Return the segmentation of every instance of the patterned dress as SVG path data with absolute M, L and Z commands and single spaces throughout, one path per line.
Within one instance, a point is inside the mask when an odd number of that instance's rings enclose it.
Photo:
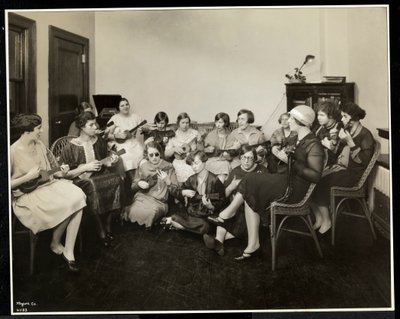
M 35 234 L 41 231 L 55 227 L 67 218 L 79 210 L 86 206 L 86 197 L 80 188 L 75 186 L 71 181 L 63 179 L 52 179 L 48 182 L 41 185 L 31 192 L 25 194 L 19 189 L 12 190 L 12 206 L 15 214 L 22 224 L 31 230 Z M 26 174 L 31 169 L 38 166 L 42 169 L 47 171 L 57 166 L 56 161 L 50 151 L 39 140 L 35 145 L 33 155 L 19 148 L 18 141 L 10 147 L 11 175 L 11 179 L 16 179 Z
M 114 168 L 108 168 L 103 165 L 102 169 L 99 172 L 95 172 L 90 176 L 86 173 L 73 179 L 74 184 L 80 187 L 88 197 L 87 201 L 90 214 L 100 215 L 110 211 L 121 208 L 120 197 L 121 185 L 122 181 L 120 176 L 114 172 Z M 73 139 L 66 145 L 61 154 L 60 161 L 69 165 L 72 170 L 83 164 L 91 162 L 94 160 L 101 160 L 107 157 L 107 143 L 101 138 L 95 137 L 86 143 L 82 143 L 79 139 Z

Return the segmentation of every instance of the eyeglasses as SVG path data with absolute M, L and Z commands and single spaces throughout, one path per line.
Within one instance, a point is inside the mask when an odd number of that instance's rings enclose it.
M 242 155 L 241 158 L 242 160 L 247 161 L 254 161 L 254 157 L 250 156 L 252 157 Z
M 148 156 L 152 158 L 155 157 L 159 157 L 160 155 L 160 153 L 149 153 Z

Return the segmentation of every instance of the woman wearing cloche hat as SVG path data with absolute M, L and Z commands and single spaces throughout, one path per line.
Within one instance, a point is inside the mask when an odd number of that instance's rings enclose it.
M 287 188 L 287 178 L 281 174 L 257 174 L 249 173 L 242 180 L 237 189 L 237 193 L 229 206 L 218 215 L 218 224 L 223 224 L 224 220 L 233 216 L 237 206 L 245 202 L 245 214 L 248 233 L 248 243 L 242 254 L 234 258 L 238 261 L 246 260 L 260 253 L 259 231 L 260 217 L 265 211 L 272 201 L 282 196 L 285 192 Z M 299 105 L 290 111 L 291 118 L 289 119 L 290 129 L 298 134 L 298 140 L 296 148 L 293 155 L 294 159 L 292 181 L 292 192 L 286 203 L 292 203 L 299 202 L 304 196 L 310 184 L 318 182 L 322 173 L 325 153 L 320 142 L 311 131 L 310 128 L 315 118 L 315 113 L 309 106 L 303 105 Z M 283 150 L 280 156 L 281 160 L 288 161 L 288 156 Z

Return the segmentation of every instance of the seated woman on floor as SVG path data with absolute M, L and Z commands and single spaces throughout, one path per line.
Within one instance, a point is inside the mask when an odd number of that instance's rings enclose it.
M 234 259 L 239 261 L 245 260 L 255 255 L 260 252 L 259 234 L 260 216 L 264 214 L 272 201 L 282 197 L 286 190 L 288 185 L 287 180 L 283 174 L 263 174 L 249 173 L 242 180 L 238 187 L 236 195 L 230 205 L 219 214 L 219 220 L 220 224 L 224 223 L 224 220 L 233 217 L 238 208 L 244 203 L 245 205 L 245 214 L 248 236 L 248 241 L 247 246 L 241 255 Z M 310 183 L 317 183 L 320 179 L 323 168 L 325 154 L 320 142 L 311 131 L 310 128 L 315 118 L 315 112 L 309 107 L 305 105 L 299 105 L 290 111 L 291 116 L 289 122 L 290 128 L 298 134 L 298 143 L 294 152 L 293 174 L 291 180 L 291 190 L 290 195 L 285 202 L 292 203 L 298 202 L 303 198 L 309 187 Z M 280 158 L 284 158 L 283 152 Z
M 69 169 L 67 165 L 62 165 L 57 173 L 58 165 L 53 155 L 40 140 L 40 136 L 43 131 L 41 117 L 36 114 L 20 114 L 15 116 L 11 124 L 13 128 L 19 131 L 21 137 L 11 145 L 10 152 L 12 203 L 13 211 L 22 224 L 36 234 L 44 230 L 54 228 L 50 248 L 56 254 L 62 256 L 70 272 L 78 272 L 79 268 L 75 261 L 74 248 L 82 216 L 82 210 L 86 205 L 86 197 L 82 190 L 63 178 Z M 41 184 L 36 180 L 40 177 L 41 170 L 48 171 L 52 170 L 57 171 Z M 61 242 L 64 233 L 66 233 L 64 247 Z
M 279 157 L 281 149 L 287 153 L 293 150 L 296 144 L 297 140 L 297 133 L 291 130 L 289 124 L 290 113 L 282 113 L 279 118 L 278 121 L 281 127 L 274 131 L 270 139 L 271 147 L 271 151 L 273 156 L 273 160 L 269 164 L 269 168 L 271 172 L 284 173 L 287 171 L 287 165 L 283 159 L 282 161 Z
M 132 205 L 125 208 L 124 213 L 124 218 L 131 221 L 132 223 L 136 222 L 140 225 L 144 224 L 147 230 L 158 220 L 166 215 L 168 211 L 168 202 L 169 188 L 173 185 L 177 186 L 177 182 L 175 173 L 172 164 L 161 159 L 162 148 L 158 143 L 150 142 L 146 144 L 144 157 L 147 159 L 136 171 L 136 175 L 133 183 L 132 188 L 135 193 Z
M 92 106 L 90 103 L 86 102 L 81 102 L 77 107 L 75 110 L 75 112 L 76 116 L 86 111 L 91 112 L 97 117 L 98 115 L 96 107 Z M 76 127 L 75 120 L 70 124 L 70 125 L 68 133 L 68 136 L 75 136 L 75 137 L 79 136 L 80 132 L 79 128 Z M 98 124 L 96 122 L 97 128 L 99 128 Z
M 118 156 L 114 154 L 108 157 L 107 142 L 96 134 L 96 121 L 94 115 L 90 112 L 83 112 L 76 118 L 76 126 L 80 129 L 80 133 L 79 137 L 72 139 L 64 148 L 61 154 L 60 161 L 69 165 L 71 169 L 67 174 L 66 178 L 72 179 L 75 185 L 79 186 L 86 194 L 89 211 L 95 218 L 97 227 L 98 234 L 104 246 L 109 246 L 114 237 L 111 230 L 112 211 L 120 209 L 120 194 L 122 181 L 120 175 L 116 173 L 111 168 L 116 165 L 119 160 Z
M 244 206 L 241 205 L 233 218 L 228 219 L 227 221 L 220 226 L 219 220 L 210 216 L 208 220 L 217 225 L 216 234 L 215 238 L 207 234 L 202 235 L 205 244 L 208 248 L 213 249 L 221 256 L 224 255 L 224 248 L 223 244 L 225 240 L 236 238 L 244 238 L 247 234 L 244 212 Z M 268 172 L 267 168 L 264 166 L 255 162 L 257 155 L 255 148 L 248 145 L 243 145 L 240 150 L 239 157 L 240 155 L 241 165 L 233 169 L 230 173 L 224 185 L 226 198 L 233 198 L 235 194 L 239 184 L 243 177 L 252 172 L 259 174 L 264 174 Z
M 352 187 L 359 181 L 374 153 L 375 141 L 371 133 L 367 128 L 363 127 L 360 121 L 365 118 L 366 112 L 355 103 L 349 102 L 341 106 L 342 121 L 344 128 L 341 128 L 338 135 L 342 143 L 349 148 L 350 155 L 347 168 L 334 172 L 323 177 L 316 187 L 311 200 L 312 208 L 316 218 L 315 229 L 319 229 L 319 233 L 324 233 L 331 228 L 331 221 L 329 213 L 330 195 L 330 191 L 331 187 L 335 186 Z
M 206 154 L 202 151 L 196 151 L 189 154 L 187 158 L 187 162 L 192 168 L 195 174 L 189 177 L 185 183 L 180 187 L 171 187 L 171 194 L 176 198 L 180 200 L 182 204 L 179 210 L 170 217 L 164 218 L 163 223 L 177 229 L 184 229 L 199 234 L 204 234 L 208 232 L 210 225 L 205 218 L 221 209 L 225 201 L 225 191 L 222 183 L 217 177 L 206 169 L 206 162 L 208 158 Z
M 242 109 L 237 113 L 237 118 L 238 128 L 232 131 L 227 138 L 227 142 L 226 149 L 239 151 L 240 147 L 245 144 L 254 146 L 257 145 L 257 151 L 261 150 L 262 148 L 261 144 L 266 142 L 263 132 L 252 126 L 250 124 L 254 123 L 254 115 L 252 111 L 246 109 Z M 236 155 L 231 162 L 231 167 L 232 169 L 240 165 L 240 159 Z M 225 151 L 224 156 L 227 158 L 231 155 Z
M 190 128 L 190 124 L 191 120 L 187 113 L 180 113 L 177 118 L 177 122 L 178 128 L 175 133 L 175 137 L 171 138 L 166 146 L 165 151 L 165 156 L 167 160 L 176 157 L 173 160 L 173 164 L 177 177 L 178 182 L 181 183 L 185 182 L 187 179 L 195 173 L 190 165 L 186 164 L 186 157 L 189 152 L 197 150 L 198 148 L 203 149 L 202 141 L 202 137 L 198 131 Z
M 169 122 L 168 115 L 162 111 L 157 113 L 154 119 L 154 126 L 147 126 L 143 127 L 143 130 L 145 139 L 144 144 L 146 145 L 152 142 L 160 144 L 161 148 L 161 158 L 163 159 L 165 158 L 164 154 L 166 146 L 170 139 L 175 136 L 175 132 L 171 129 L 166 128 Z
M 206 169 L 214 174 L 216 174 L 223 184 L 228 175 L 230 171 L 230 164 L 222 155 L 221 150 L 224 150 L 226 146 L 227 138 L 230 132 L 229 130 L 230 120 L 229 115 L 222 112 L 215 115 L 215 127 L 212 131 L 208 133 L 204 141 L 204 150 L 209 158 L 206 164 Z

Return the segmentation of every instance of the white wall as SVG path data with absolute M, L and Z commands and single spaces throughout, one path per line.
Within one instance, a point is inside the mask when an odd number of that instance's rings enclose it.
M 89 39 L 89 57 L 90 61 L 89 74 L 90 88 L 89 86 L 90 95 L 93 94 L 96 80 L 94 74 L 95 59 L 94 34 L 94 12 L 36 12 L 32 11 L 28 12 L 17 11 L 16 13 L 36 21 L 37 35 L 37 112 L 43 119 L 43 125 L 44 131 L 42 139 L 48 145 L 49 119 L 49 102 L 48 94 L 49 84 L 48 70 L 49 42 L 49 24 L 70 32 L 78 34 Z
M 214 115 L 220 111 L 226 111 L 234 121 L 239 108 L 248 108 L 254 111 L 257 124 L 263 125 L 283 97 L 286 80 L 284 76 L 303 63 L 305 55 L 312 54 L 317 57 L 316 61 L 303 69 L 310 81 L 320 81 L 320 9 L 258 9 L 232 10 L 192 10 L 101 12 L 96 13 L 96 94 L 119 93 L 128 98 L 138 113 L 148 120 L 152 120 L 156 112 L 163 110 L 167 111 L 171 121 L 175 121 L 177 114 L 186 110 L 193 119 L 200 122 L 213 121 Z M 283 98 L 277 115 L 286 110 L 286 102 Z M 278 125 L 274 119 L 274 125 Z
M 389 128 L 388 70 L 387 17 L 386 9 L 382 8 L 358 8 L 358 9 L 348 9 L 349 59 L 349 79 L 357 84 L 357 94 L 356 98 L 360 106 L 366 110 L 367 115 L 363 123 L 369 128 L 376 138 L 377 134 L 376 128 Z M 383 153 L 388 153 L 388 144 L 385 140 L 381 140 Z

